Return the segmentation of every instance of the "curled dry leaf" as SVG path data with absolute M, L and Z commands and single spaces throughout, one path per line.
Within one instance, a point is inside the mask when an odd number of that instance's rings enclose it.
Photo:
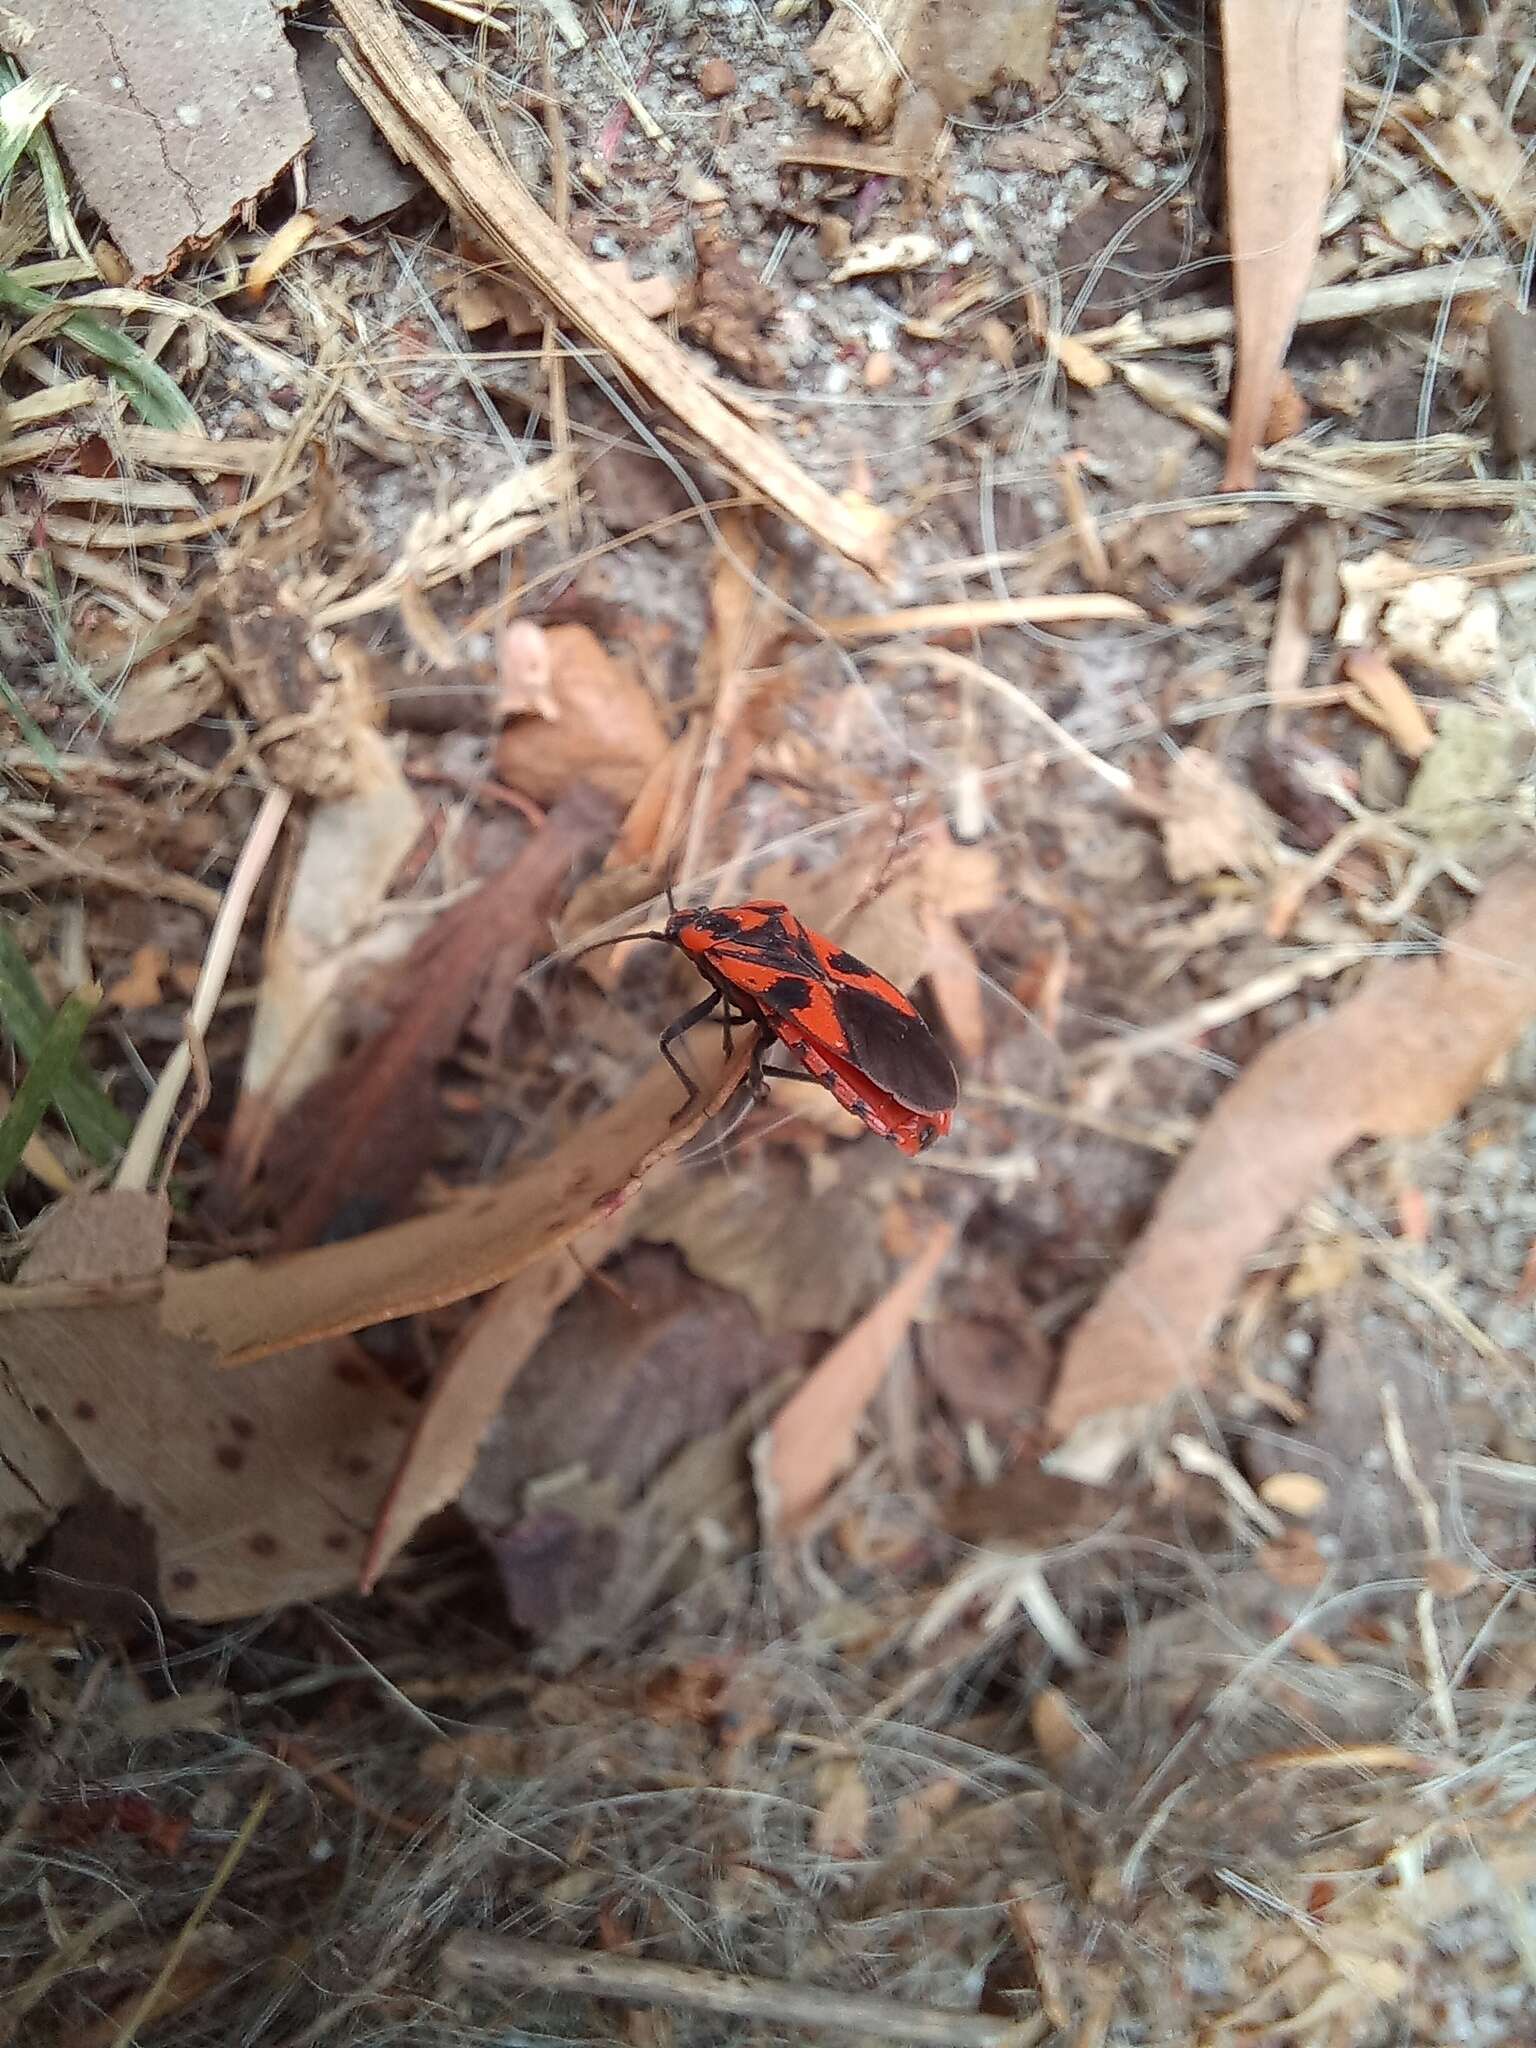
M 339 1053 L 346 1020 L 336 995 L 347 973 L 380 937 L 378 918 L 395 876 L 421 830 L 420 804 L 390 749 L 380 756 L 390 771 L 374 784 L 310 809 L 302 848 L 277 929 L 270 936 L 246 1054 L 241 1089 L 220 1168 L 220 1185 L 228 1197 L 244 1186 L 255 1168 L 274 1119 L 331 1069 Z M 403 946 L 407 933 L 400 925 L 397 942 Z
M 703 1087 L 699 1099 L 680 1117 L 676 1076 L 659 1061 L 629 1096 L 580 1130 L 556 1151 L 502 1183 L 463 1195 L 431 1213 L 353 1239 L 266 1261 L 237 1258 L 166 1274 L 161 1311 L 168 1332 L 209 1342 L 223 1365 L 241 1365 L 322 1336 L 345 1333 L 481 1293 L 514 1277 L 615 1212 L 656 1164 L 678 1149 L 729 1099 L 746 1075 L 752 1048 L 742 1040 L 726 1061 L 712 1032 L 688 1048 Z
M 578 780 L 594 786 L 628 807 L 669 749 L 667 735 L 650 693 L 628 667 L 611 656 L 588 627 L 571 624 L 542 629 L 519 620 L 509 627 L 502 657 L 502 689 L 510 708 L 526 708 L 528 714 L 513 718 L 500 735 L 496 755 L 497 772 L 506 782 L 541 803 L 552 802 Z M 548 673 L 532 657 L 529 632 L 542 634 Z
M 1178 1168 L 1125 1266 L 1073 1332 L 1048 1414 L 1051 1427 L 1064 1433 L 1108 1410 L 1156 1401 L 1203 1374 L 1218 1325 L 1234 1299 L 1247 1267 L 1288 1217 L 1323 1185 L 1334 1159 L 1361 1137 L 1428 1135 L 1453 1115 L 1536 1015 L 1536 861 L 1527 857 L 1491 878 L 1475 907 L 1434 958 L 1378 965 L 1356 993 L 1320 1019 L 1294 1026 L 1269 1045 L 1229 1091 Z
M 860 1425 L 953 1242 L 955 1233 L 949 1224 L 937 1224 L 924 1247 L 888 1292 L 834 1345 L 753 1446 L 753 1468 L 763 1529 L 773 1538 L 790 1538 L 803 1527 L 853 1456 Z

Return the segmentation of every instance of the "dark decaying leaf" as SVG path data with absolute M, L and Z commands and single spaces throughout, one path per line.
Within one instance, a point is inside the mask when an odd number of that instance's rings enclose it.
M 488 974 L 520 974 L 546 942 L 548 912 L 575 863 L 613 826 L 609 807 L 591 791 L 577 790 L 560 803 L 540 830 L 509 866 L 434 923 L 398 969 L 395 1016 L 380 1031 L 361 1042 L 336 1069 L 320 1078 L 294 1106 L 272 1141 L 266 1196 L 281 1208 L 278 1245 L 289 1250 L 319 1240 L 344 1212 L 352 1219 L 354 1233 L 397 1215 L 432 1160 L 436 1112 L 435 1070 L 455 1046 Z
M 719 1429 L 750 1390 L 805 1356 L 805 1341 L 767 1335 L 742 1297 L 695 1280 L 672 1253 L 641 1246 L 608 1267 L 604 1286 L 590 1285 L 561 1312 L 522 1372 L 501 1414 L 491 1425 L 460 1503 L 466 1515 L 492 1541 L 514 1615 L 525 1625 L 547 1629 L 569 1612 L 594 1608 L 604 1590 L 604 1572 L 567 1574 L 573 1559 L 593 1559 L 603 1550 L 610 1571 L 631 1542 L 624 1510 L 678 1449 Z M 588 1513 L 596 1487 L 601 1513 Z

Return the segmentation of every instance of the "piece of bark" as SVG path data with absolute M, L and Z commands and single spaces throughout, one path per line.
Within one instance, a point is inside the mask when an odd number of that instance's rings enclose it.
M 1379 965 L 1354 995 L 1320 1018 L 1290 1028 L 1265 1049 L 1224 1097 L 1178 1168 L 1123 1269 L 1073 1332 L 1048 1413 L 1048 1425 L 1062 1434 L 1106 1411 L 1150 1404 L 1203 1376 L 1216 1331 L 1251 1261 L 1299 1206 L 1322 1187 L 1335 1159 L 1360 1138 L 1428 1135 L 1458 1110 L 1536 1015 L 1536 859 L 1525 857 L 1491 878 L 1473 910 L 1433 958 Z
M 1514 464 L 1536 452 L 1536 311 L 1505 304 L 1497 309 L 1488 328 L 1490 389 L 1497 451 L 1504 462 Z
M 295 33 L 298 75 L 314 129 L 314 139 L 305 161 L 307 210 L 325 225 L 347 221 L 363 226 L 404 205 L 422 190 L 421 182 L 385 145 L 341 77 L 335 37 L 313 29 L 299 28 Z
M 839 554 L 878 575 L 883 572 L 891 530 L 890 517 L 851 493 L 837 497 L 817 483 L 766 434 L 746 423 L 700 375 L 684 349 L 654 328 L 626 294 L 603 276 L 547 216 L 470 123 L 383 0 L 336 0 L 336 10 L 353 40 L 356 55 L 345 58 L 343 74 L 397 154 L 416 164 L 458 217 L 566 321 L 612 357 L 709 448 L 730 475 Z
M 159 278 L 190 248 L 207 244 L 224 228 L 238 207 L 266 192 L 312 138 L 294 57 L 272 7 L 237 0 L 88 0 L 14 0 L 3 28 L 5 42 L 31 75 L 66 89 L 50 114 L 50 125 L 87 199 L 140 282 Z

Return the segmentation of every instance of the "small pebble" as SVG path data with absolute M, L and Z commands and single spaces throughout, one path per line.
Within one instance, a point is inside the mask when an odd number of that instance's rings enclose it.
M 850 379 L 850 373 L 847 365 L 836 361 L 826 371 L 824 387 L 829 395 L 840 395 L 847 389 Z
M 733 66 L 725 59 L 717 56 L 706 59 L 699 69 L 697 76 L 698 89 L 705 98 L 714 100 L 726 97 L 736 89 L 737 79 Z
M 894 359 L 888 352 L 876 351 L 867 357 L 863 366 L 863 378 L 866 388 L 873 390 L 882 390 L 891 383 L 895 370 Z

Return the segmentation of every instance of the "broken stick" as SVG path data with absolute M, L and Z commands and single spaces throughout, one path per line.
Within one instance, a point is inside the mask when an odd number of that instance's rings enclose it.
M 563 319 L 606 352 L 707 445 L 731 477 L 856 565 L 880 576 L 891 530 L 890 517 L 852 493 L 837 498 L 812 479 L 776 442 L 733 412 L 678 344 L 662 333 L 561 233 L 472 125 L 383 0 L 337 0 L 336 11 L 351 38 L 351 52 L 341 60 L 341 72 L 397 155 L 416 166 L 456 214 Z
M 783 2027 L 848 2030 L 881 2040 L 927 2044 L 927 2048 L 1001 2048 L 1020 2039 L 1019 2023 L 1010 2019 L 945 2011 L 878 1996 L 665 1963 L 636 1955 L 559 1947 L 518 1938 L 459 1934 L 446 1943 L 441 1962 L 449 1980 L 515 1986 L 543 1992 L 579 1993 L 641 2006 L 669 2005 L 724 2017 L 758 2019 Z

